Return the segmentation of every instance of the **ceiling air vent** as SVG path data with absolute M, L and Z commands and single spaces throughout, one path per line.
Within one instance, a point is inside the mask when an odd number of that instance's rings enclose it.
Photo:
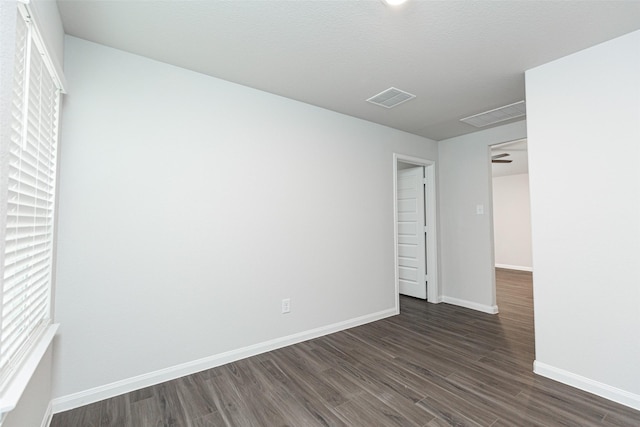
M 481 113 L 464 118 L 459 120 L 475 127 L 484 127 L 493 124 L 512 119 L 526 115 L 526 108 L 525 101 L 521 101 Z
M 417 96 L 392 87 L 366 100 L 369 102 L 386 108 L 392 108 L 402 103 L 412 99 Z

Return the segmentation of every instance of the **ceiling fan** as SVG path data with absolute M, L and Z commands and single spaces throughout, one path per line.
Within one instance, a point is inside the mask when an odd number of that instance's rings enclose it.
M 494 163 L 510 163 L 513 161 L 511 160 L 503 159 L 503 158 L 511 155 L 507 153 L 503 153 L 501 154 L 497 154 L 492 156 L 491 158 L 491 162 Z

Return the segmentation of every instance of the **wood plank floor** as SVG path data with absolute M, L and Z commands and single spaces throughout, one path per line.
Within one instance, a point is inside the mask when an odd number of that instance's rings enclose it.
M 55 415 L 51 427 L 144 426 L 427 426 L 640 426 L 640 412 L 532 374 L 534 348 L 531 274 L 497 269 L 499 315 L 489 315 L 446 304 L 433 305 L 420 300 L 401 297 L 401 315 L 281 349 Z

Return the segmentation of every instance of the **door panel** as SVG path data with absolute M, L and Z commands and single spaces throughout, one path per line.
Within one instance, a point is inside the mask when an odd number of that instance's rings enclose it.
M 397 174 L 398 240 L 398 269 L 400 293 L 422 299 L 426 299 L 427 293 L 426 270 L 426 256 L 424 226 L 425 222 L 424 179 L 424 168 L 420 167 L 398 170 Z

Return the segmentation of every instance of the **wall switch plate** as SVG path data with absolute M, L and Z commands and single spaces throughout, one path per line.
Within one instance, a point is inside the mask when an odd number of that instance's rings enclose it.
M 290 312 L 290 299 L 288 298 L 282 300 L 281 305 L 282 314 L 285 314 Z
M 476 214 L 479 215 L 483 215 L 484 213 L 484 206 L 482 204 L 478 204 L 476 207 Z

